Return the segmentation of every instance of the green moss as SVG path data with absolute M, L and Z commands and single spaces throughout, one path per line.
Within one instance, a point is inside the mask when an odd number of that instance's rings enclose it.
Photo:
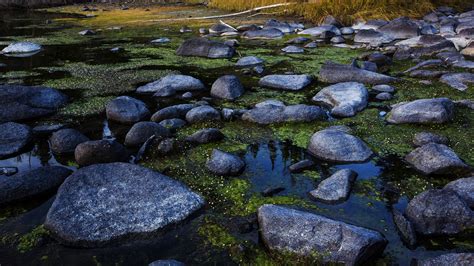
M 26 252 L 32 249 L 37 246 L 41 238 L 43 238 L 47 236 L 49 236 L 49 232 L 45 229 L 43 225 L 40 225 L 32 230 L 32 231 L 20 237 L 17 249 L 22 253 Z
M 71 103 L 59 111 L 59 115 L 65 116 L 73 118 L 79 118 L 102 114 L 104 112 L 106 103 L 113 99 L 115 97 L 91 97 L 89 98 L 85 98 Z
M 205 224 L 198 229 L 199 234 L 206 239 L 206 243 L 218 248 L 225 249 L 229 248 L 238 244 L 240 242 L 229 233 L 228 233 L 226 229 L 221 226 L 217 224 Z
M 292 144 L 301 148 L 307 148 L 311 137 L 314 133 L 327 127 L 329 124 L 328 122 L 316 121 L 309 123 L 289 123 L 272 125 L 270 126 L 273 131 L 275 137 L 281 140 L 288 140 L 292 142 Z

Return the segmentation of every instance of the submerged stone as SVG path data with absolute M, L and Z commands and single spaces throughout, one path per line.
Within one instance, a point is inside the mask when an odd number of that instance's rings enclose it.
M 31 140 L 32 136 L 32 132 L 29 126 L 12 122 L 8 122 L 6 123 L 0 124 L 0 158 L 3 158 L 14 155 L 18 153 L 27 145 L 28 145 Z

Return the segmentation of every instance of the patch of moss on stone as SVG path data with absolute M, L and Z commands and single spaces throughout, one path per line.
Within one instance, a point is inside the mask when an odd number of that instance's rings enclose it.
M 84 98 L 69 104 L 60 110 L 58 114 L 62 116 L 65 116 L 69 118 L 80 118 L 92 116 L 99 115 L 105 111 L 105 107 L 106 103 L 113 99 L 115 97 L 111 96 L 109 97 L 96 97 Z
M 40 240 L 45 237 L 49 236 L 49 231 L 46 230 L 43 225 L 40 225 L 32 230 L 32 231 L 24 235 L 19 238 L 19 242 L 17 248 L 21 253 L 27 252 L 37 246 Z

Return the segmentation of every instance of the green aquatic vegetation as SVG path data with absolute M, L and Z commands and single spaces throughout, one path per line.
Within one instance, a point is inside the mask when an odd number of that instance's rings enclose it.
M 356 195 L 359 195 L 372 200 L 379 201 L 383 201 L 383 197 L 380 188 L 380 183 L 378 179 L 374 178 L 369 178 L 371 179 L 357 180 L 355 182 L 353 190 Z
M 66 106 L 59 111 L 59 115 L 75 118 L 86 117 L 100 114 L 104 112 L 106 103 L 113 99 L 115 97 L 92 97 L 88 98 L 84 98 L 77 101 L 71 103 Z
M 311 137 L 314 133 L 327 127 L 330 126 L 329 122 L 323 121 L 313 121 L 315 122 L 303 123 L 288 123 L 271 125 L 270 127 L 273 131 L 275 137 L 281 140 L 287 140 L 291 141 L 293 145 L 302 148 L 307 148 Z
M 227 249 L 231 247 L 239 244 L 239 241 L 233 236 L 222 226 L 217 224 L 208 223 L 201 226 L 198 230 L 199 235 L 205 238 L 205 242 L 215 247 L 223 249 Z
M 22 79 L 31 77 L 35 77 L 41 75 L 41 74 L 37 72 L 25 71 L 10 71 L 8 72 L 7 72 L 0 74 L 0 79 L 10 80 L 14 79 L 19 80 L 17 79 Z
M 407 177 L 405 176 L 402 178 L 397 178 L 392 181 L 387 182 L 396 188 L 400 191 L 400 195 L 408 196 L 408 198 L 412 198 L 420 193 L 429 189 L 435 188 L 434 180 L 426 177 L 424 177 L 418 174 L 414 174 Z
M 45 237 L 49 236 L 49 231 L 47 231 L 44 227 L 44 225 L 40 225 L 32 230 L 32 231 L 24 235 L 19 238 L 19 242 L 17 248 L 21 253 L 27 252 L 37 246 L 40 240 L 41 239 Z
M 51 71 L 64 71 L 69 72 L 71 76 L 59 79 L 54 79 L 46 81 L 43 85 L 56 88 L 62 90 L 78 90 L 82 91 L 85 97 L 97 96 L 116 95 L 122 93 L 133 91 L 136 89 L 136 84 L 155 80 L 172 72 L 168 70 L 154 70 L 140 69 L 141 64 L 135 64 L 131 63 L 96 65 L 91 65 L 83 63 L 69 63 L 62 67 L 53 67 L 45 69 Z

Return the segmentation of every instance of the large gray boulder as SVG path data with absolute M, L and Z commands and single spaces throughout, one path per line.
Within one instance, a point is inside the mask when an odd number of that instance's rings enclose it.
M 51 149 L 53 153 L 60 154 L 74 154 L 75 150 L 78 145 L 84 142 L 89 141 L 89 138 L 77 130 L 73 129 L 61 129 L 61 130 L 54 132 L 51 136 L 49 140 Z
M 381 253 L 387 244 L 387 240 L 378 232 L 331 219 L 311 213 L 274 205 L 262 205 L 258 210 L 258 221 L 262 239 L 267 248 L 272 251 L 285 252 L 289 252 L 304 256 L 310 256 L 316 254 L 321 256 L 322 262 L 327 263 L 339 263 L 349 265 L 354 265 L 366 261 L 372 257 Z
M 217 149 L 214 149 L 210 158 L 206 163 L 208 170 L 217 175 L 230 176 L 234 176 L 238 175 L 242 173 L 245 167 L 245 162 L 237 156 Z
M 352 82 L 358 82 L 366 84 L 385 84 L 393 82 L 398 79 L 385 75 L 365 70 L 349 65 L 344 65 L 335 63 L 328 61 L 322 67 L 319 73 L 319 80 L 322 82 L 329 83 Z
M 217 110 L 210 106 L 206 105 L 202 106 L 199 106 L 192 109 L 186 114 L 186 121 L 189 123 L 200 123 L 204 122 L 217 121 L 221 120 L 221 116 L 219 112 Z
M 441 82 L 446 84 L 453 88 L 458 90 L 460 91 L 464 91 L 468 89 L 468 84 L 471 84 L 471 86 L 474 86 L 474 73 L 448 73 L 441 76 L 440 79 Z
M 317 106 L 305 105 L 303 104 L 287 106 L 281 106 L 269 104 L 267 105 L 258 106 L 244 113 L 242 117 L 243 120 L 259 124 L 264 125 L 288 122 L 308 122 L 318 120 L 324 120 L 326 116 L 325 112 L 321 108 Z
M 415 230 L 420 234 L 425 235 L 453 235 L 458 234 L 474 226 L 474 213 L 464 201 L 453 191 L 447 190 L 432 189 L 421 193 L 412 199 L 405 210 L 406 216 L 414 226 Z
M 296 91 L 301 90 L 310 84 L 312 80 L 311 76 L 307 75 L 269 75 L 261 78 L 259 81 L 260 86 L 278 89 Z
M 465 178 L 461 178 L 451 182 L 447 184 L 444 188 L 445 190 L 449 190 L 453 191 L 471 207 L 469 208 L 474 208 L 474 177 L 469 177 Z
M 68 176 L 73 172 L 67 168 L 56 166 L 46 166 L 34 170 L 10 176 L 3 176 L 0 179 L 0 205 L 17 201 L 23 200 L 46 193 L 50 192 L 58 187 L 64 180 Z
M 135 123 L 126 135 L 125 140 L 125 146 L 135 147 L 139 146 L 145 143 L 150 137 L 155 136 L 158 140 L 169 136 L 170 132 L 167 128 L 155 122 L 145 121 Z
M 343 117 L 347 117 L 354 116 L 358 112 L 362 111 L 367 106 L 369 97 L 367 88 L 363 84 L 355 82 L 345 82 L 329 86 L 324 88 L 315 95 L 312 99 L 312 101 L 318 104 L 321 104 L 327 107 L 331 108 L 331 113 L 336 116 Z
M 413 139 L 413 143 L 415 147 L 420 147 L 426 144 L 433 143 L 443 144 L 447 145 L 449 141 L 447 137 L 446 137 L 429 132 L 418 132 L 420 133 L 416 133 Z
M 344 169 L 338 171 L 326 179 L 321 182 L 316 189 L 310 192 L 310 195 L 316 199 L 326 203 L 339 203 L 346 200 L 349 197 L 353 182 L 354 182 L 357 176 L 357 173 L 349 169 Z
M 130 158 L 130 154 L 128 150 L 121 144 L 114 140 L 97 140 L 95 141 L 87 141 L 82 143 L 77 146 L 74 153 L 76 162 L 80 166 L 85 166 L 89 165 L 102 163 L 121 162 L 127 162 Z
M 406 17 L 402 17 L 393 20 L 378 29 L 381 33 L 385 34 L 395 39 L 406 39 L 414 37 L 420 35 L 420 29 L 418 24 Z
M 392 109 L 387 116 L 386 120 L 390 123 L 397 124 L 439 124 L 448 122 L 452 120 L 454 116 L 454 103 L 450 99 L 444 98 L 435 98 L 433 99 L 421 99 L 410 102 L 403 102 L 392 106 Z
M 392 57 L 396 60 L 403 60 L 413 58 L 419 58 L 425 56 L 431 56 L 443 52 L 455 52 L 456 50 L 455 46 L 452 41 L 446 39 L 438 35 L 421 35 L 423 36 L 416 37 L 403 41 L 397 43 L 397 49 Z
M 204 38 L 194 38 L 185 41 L 177 50 L 177 55 L 184 56 L 194 56 L 212 58 L 231 58 L 235 52 L 234 48 L 222 43 Z
M 87 247 L 96 247 L 114 243 L 148 236 L 169 225 L 177 223 L 185 219 L 204 205 L 204 199 L 181 183 L 157 172 L 140 166 L 126 163 L 111 163 L 109 164 L 98 164 L 82 168 L 67 178 L 59 189 L 56 197 L 46 217 L 45 226 L 59 242 L 72 246 Z
M 473 265 L 474 263 L 474 253 L 447 253 L 449 254 L 444 254 L 436 257 L 425 259 L 418 261 L 417 265 L 420 266 L 466 266 Z
M 204 84 L 199 80 L 191 76 L 185 75 L 174 74 L 170 74 L 156 81 L 147 84 L 138 88 L 137 87 L 137 92 L 142 93 L 159 93 L 165 90 L 171 90 L 175 92 L 190 91 L 201 91 L 205 89 Z
M 157 111 L 156 113 L 152 115 L 151 120 L 155 122 L 160 122 L 166 119 L 181 118 L 185 118 L 186 114 L 192 109 L 198 106 L 194 104 L 177 104 L 179 105 L 174 105 L 163 108 Z
M 426 175 L 437 174 L 455 174 L 459 175 L 468 171 L 471 168 L 463 162 L 452 149 L 445 145 L 434 143 L 428 143 L 410 152 L 404 159 L 417 170 Z
M 67 103 L 67 96 L 60 92 L 54 89 L 46 87 L 35 87 L 15 85 L 0 85 L 0 123 L 5 122 L 27 120 L 49 115 L 53 114 L 58 109 Z
M 395 39 L 392 37 L 387 35 L 373 29 L 362 29 L 364 30 L 360 30 L 355 34 L 354 38 L 354 42 L 359 43 L 365 43 L 370 44 L 374 46 L 379 46 L 383 44 L 387 44 L 392 42 Z
M 12 122 L 8 122 L 6 123 L 0 124 L 0 158 L 2 158 L 13 155 L 18 153 L 30 142 L 32 135 L 31 129 L 29 126 Z
M 114 99 L 107 103 L 106 107 L 106 111 L 107 119 L 120 123 L 131 124 L 144 120 L 149 117 L 150 113 L 145 103 L 141 101 L 131 97 L 127 96 L 121 96 Z
M 369 159 L 373 154 L 369 147 L 360 139 L 343 131 L 330 128 L 316 132 L 311 138 L 308 147 L 308 152 L 319 159 L 336 162 L 363 162 Z
M 248 39 L 280 39 L 284 36 L 283 32 L 275 28 L 266 28 L 268 29 L 256 30 L 251 30 L 247 31 L 242 34 L 242 37 Z
M 244 92 L 244 88 L 239 79 L 234 75 L 226 75 L 217 79 L 213 84 L 211 88 L 211 96 L 221 99 L 234 100 L 241 96 Z

